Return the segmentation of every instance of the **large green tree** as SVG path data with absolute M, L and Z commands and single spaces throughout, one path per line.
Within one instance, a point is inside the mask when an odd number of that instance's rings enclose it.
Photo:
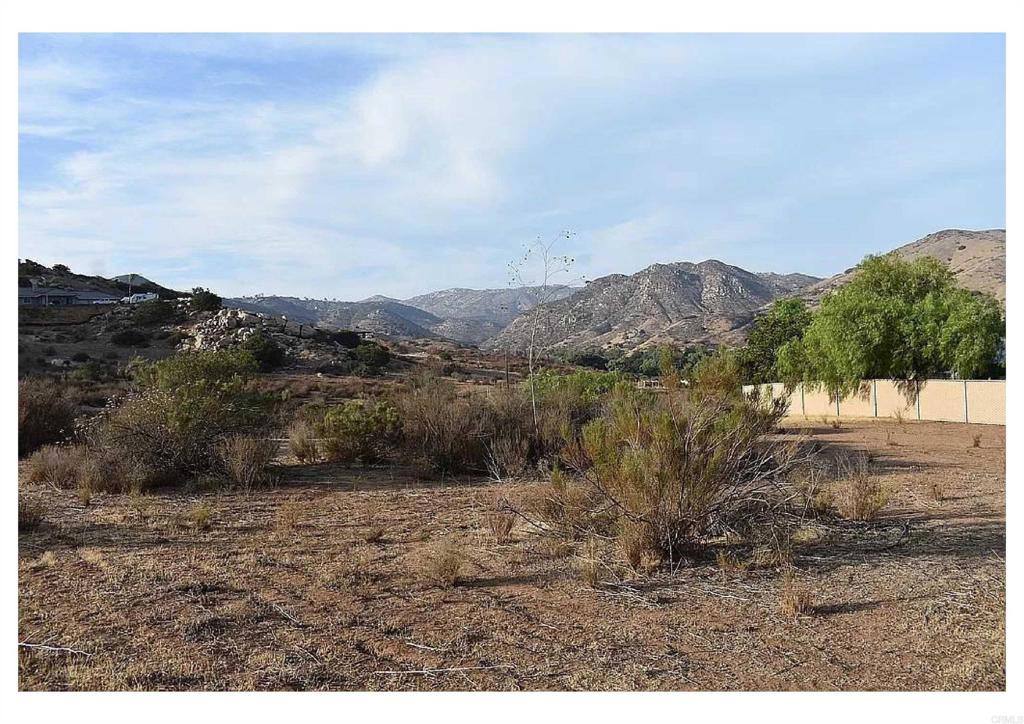
M 743 372 L 744 381 L 757 384 L 779 381 L 780 375 L 776 367 L 776 360 L 780 349 L 790 341 L 799 340 L 810 323 L 812 316 L 803 300 L 792 298 L 775 300 L 766 312 L 755 320 L 750 333 L 747 344 L 740 352 L 739 359 Z
M 778 353 L 777 368 L 784 380 L 822 383 L 833 395 L 845 396 L 857 390 L 862 379 L 885 378 L 906 382 L 953 375 L 964 378 L 988 376 L 996 369 L 996 360 L 1005 335 L 1005 323 L 999 303 L 990 296 L 959 288 L 951 271 L 935 258 L 925 257 L 909 262 L 894 255 L 865 258 L 851 282 L 827 295 L 801 338 L 786 343 Z

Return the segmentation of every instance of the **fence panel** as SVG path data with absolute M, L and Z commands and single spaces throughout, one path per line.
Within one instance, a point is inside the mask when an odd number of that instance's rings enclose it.
M 907 397 L 896 384 L 889 380 L 865 381 L 862 393 L 845 398 L 838 403 L 839 417 L 869 417 L 889 418 L 902 417 L 909 420 L 923 420 L 1005 425 L 1005 380 L 929 380 L 921 383 L 917 399 L 908 401 Z M 791 395 L 788 416 L 816 417 L 837 415 L 837 403 L 829 400 L 828 393 L 820 388 L 812 389 L 799 384 Z M 773 385 L 763 385 L 764 393 L 776 397 L 785 392 L 783 386 L 777 383 Z M 754 386 L 744 386 L 744 391 L 750 391 Z
M 961 422 L 966 422 L 966 410 L 964 393 L 965 389 L 964 380 L 928 380 L 921 388 L 919 395 L 920 416 L 922 420 Z
M 909 420 L 918 419 L 918 410 L 916 401 L 912 400 L 908 401 L 907 396 L 890 380 L 875 380 L 874 384 L 877 403 L 877 417 L 896 418 L 901 417 Z
M 967 406 L 968 421 L 972 423 L 1005 424 L 1005 412 L 1006 408 L 1005 391 L 1005 382 L 1001 380 L 968 380 L 966 384 Z

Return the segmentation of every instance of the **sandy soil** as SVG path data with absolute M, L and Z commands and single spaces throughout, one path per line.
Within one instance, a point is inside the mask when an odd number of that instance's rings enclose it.
M 697 689 L 701 690 L 876 689 L 1001 689 L 1005 687 L 1005 456 L 1003 427 L 867 421 L 831 426 L 805 423 L 806 432 L 830 447 L 869 451 L 873 469 L 895 493 L 879 520 L 868 523 L 813 522 L 822 535 L 796 548 L 797 582 L 811 593 L 812 607 L 794 619 L 779 608 L 783 578 L 775 568 L 726 573 L 711 560 L 678 572 L 619 578 L 594 590 L 580 579 L 577 555 L 517 525 L 510 542 L 499 545 L 482 521 L 499 495 L 515 496 L 531 484 L 497 485 L 478 480 L 424 481 L 400 470 L 362 470 L 331 466 L 287 467 L 280 487 L 254 494 L 97 496 L 84 508 L 72 492 L 23 486 L 23 494 L 45 504 L 45 524 L 19 537 L 19 681 L 21 689 Z M 460 585 L 444 589 L 427 580 L 429 554 L 440 540 L 458 540 L 466 560 Z M 193 522 L 205 503 L 213 511 L 207 528 Z

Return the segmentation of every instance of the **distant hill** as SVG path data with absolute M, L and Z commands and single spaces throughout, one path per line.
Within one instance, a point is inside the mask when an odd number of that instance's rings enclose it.
M 617 347 L 628 349 L 663 343 L 680 345 L 696 342 L 731 345 L 742 340 L 744 327 L 761 307 L 779 297 L 794 294 L 819 281 L 816 277 L 798 274 L 755 273 L 715 260 L 697 263 L 683 262 L 653 265 L 633 275 L 615 274 L 597 279 L 567 298 L 543 305 L 543 321 L 538 330 L 537 343 L 545 347 L 588 348 Z M 487 349 L 525 350 L 531 333 L 532 314 L 519 317 L 482 346 Z
M 1006 231 L 1001 229 L 975 231 L 955 229 L 947 229 L 930 234 L 918 240 L 899 247 L 889 252 L 909 260 L 929 256 L 939 259 L 951 269 L 959 284 L 967 289 L 989 293 L 1005 305 L 1006 265 Z M 819 301 L 824 294 L 848 282 L 853 276 L 855 270 L 849 269 L 808 288 L 805 296 L 812 302 Z
M 78 274 L 60 264 L 48 267 L 28 259 L 19 260 L 19 285 L 28 286 L 34 283 L 38 286 L 42 286 L 79 291 L 93 291 L 122 296 L 128 294 L 129 286 L 127 280 L 130 275 L 122 275 L 110 278 L 98 276 Z M 133 279 L 130 289 L 134 293 L 156 293 L 162 298 L 172 299 L 186 294 L 160 285 L 138 274 L 132 275 Z
M 230 299 L 224 303 L 252 311 L 258 311 L 279 316 L 283 314 L 292 320 L 367 331 L 383 336 L 405 338 L 444 338 L 468 344 L 478 344 L 500 332 L 505 325 L 519 314 L 533 307 L 540 298 L 541 290 L 535 287 L 504 289 L 449 289 L 400 300 L 381 295 L 375 295 L 357 302 L 342 302 L 291 297 L 259 296 Z M 557 299 L 572 293 L 574 288 L 558 285 L 548 289 L 549 297 Z

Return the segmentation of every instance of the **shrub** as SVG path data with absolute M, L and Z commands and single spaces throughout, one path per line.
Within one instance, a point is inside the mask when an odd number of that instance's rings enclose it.
M 82 363 L 87 362 L 91 359 L 89 354 L 83 351 L 80 351 L 73 354 L 70 358 L 72 361 Z
M 18 390 L 18 457 L 23 457 L 44 445 L 63 441 L 72 431 L 77 411 L 77 407 L 67 393 L 65 387 L 52 381 L 31 378 L 19 381 Z
M 142 326 L 147 326 L 170 322 L 177 317 L 177 312 L 173 303 L 162 300 L 153 300 L 137 304 L 134 309 L 132 317 L 135 323 Z
M 191 311 L 195 312 L 214 311 L 221 309 L 222 301 L 221 297 L 201 287 L 193 288 L 189 304 Z
M 390 352 L 384 347 L 376 342 L 368 341 L 362 341 L 355 347 L 354 354 L 355 358 L 370 372 L 375 373 L 389 363 L 390 359 Z
M 363 341 L 359 334 L 350 330 L 338 330 L 327 333 L 327 339 L 349 349 L 356 349 Z
M 505 511 L 493 511 L 484 515 L 483 520 L 485 526 L 490 532 L 497 544 L 502 545 L 509 543 L 511 539 L 511 533 L 514 527 L 516 518 L 513 513 Z
M 223 439 L 233 434 L 252 431 L 268 423 L 271 398 L 254 390 L 251 384 L 255 363 L 249 355 L 238 351 L 181 353 L 157 362 L 137 364 L 132 371 L 137 387 L 119 406 L 110 408 L 93 420 L 87 434 L 92 447 L 116 452 L 132 471 L 141 487 L 184 481 L 210 473 L 219 467 L 217 447 Z
M 619 531 L 644 541 L 651 554 L 670 564 L 700 552 L 709 536 L 727 531 L 750 517 L 769 489 L 780 484 L 795 462 L 795 446 L 769 439 L 783 412 L 782 403 L 774 402 L 766 407 L 747 401 L 716 396 L 668 395 L 656 400 L 635 390 L 620 388 L 613 393 L 602 415 L 584 427 L 580 439 L 571 444 L 566 454 L 579 481 L 589 488 L 598 507 L 614 517 Z M 548 519 L 563 527 L 564 523 L 551 511 Z
M 245 490 L 249 490 L 274 481 L 270 469 L 277 453 L 277 443 L 265 437 L 243 434 L 235 434 L 224 439 L 217 446 L 218 457 L 225 474 L 233 484 Z
M 398 412 L 389 403 L 371 403 L 354 400 L 328 410 L 319 424 L 318 431 L 323 441 L 323 451 L 329 461 L 350 463 L 357 461 L 373 463 L 386 456 L 389 450 L 398 440 L 401 430 Z
M 39 502 L 19 496 L 18 501 L 18 529 L 19 533 L 31 532 L 39 527 L 43 522 L 43 508 Z
M 289 450 L 298 462 L 303 464 L 317 462 L 320 458 L 320 453 L 314 426 L 310 423 L 303 419 L 297 419 L 290 425 L 288 432 Z
M 250 354 L 255 361 L 260 371 L 265 372 L 273 371 L 284 365 L 286 358 L 286 354 L 284 348 L 276 342 L 260 334 L 254 334 L 242 343 L 241 348 Z
M 214 512 L 212 507 L 206 502 L 201 502 L 193 505 L 188 514 L 188 519 L 195 528 L 201 530 L 205 530 L 210 526 Z
M 834 503 L 837 511 L 842 517 L 851 520 L 864 521 L 874 519 L 888 502 L 889 493 L 871 473 L 866 456 L 861 455 L 839 461 L 839 474 L 838 489 L 835 494 Z
M 129 328 L 113 333 L 110 338 L 111 343 L 118 346 L 129 347 L 143 347 L 148 346 L 149 340 L 148 336 L 141 331 L 133 328 Z
M 77 484 L 81 468 L 85 458 L 85 448 L 81 446 L 61 446 L 45 445 L 38 450 L 25 462 L 25 474 L 27 482 L 36 483 L 47 483 L 63 488 L 71 488 Z
M 449 537 L 427 549 L 423 557 L 422 571 L 427 580 L 441 587 L 450 588 L 458 583 L 465 564 L 465 556 L 460 545 L 456 541 Z
M 482 406 L 465 397 L 459 397 L 452 382 L 433 377 L 411 383 L 395 400 L 403 425 L 404 441 L 411 454 L 422 460 L 433 470 L 440 473 L 456 473 L 468 470 L 485 471 L 487 433 Z
M 85 455 L 78 479 L 79 495 L 88 498 L 95 492 L 124 493 L 136 489 L 136 483 L 140 488 L 143 481 L 137 480 L 130 462 L 120 457 L 117 451 L 101 450 L 92 450 Z

